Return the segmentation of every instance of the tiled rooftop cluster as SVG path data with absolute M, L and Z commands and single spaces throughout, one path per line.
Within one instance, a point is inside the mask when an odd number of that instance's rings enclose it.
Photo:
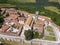
M 5 19 L 4 25 L 3 23 L 1 30 L 0 28 L 0 33 L 4 34 L 13 35 L 20 35 L 22 31 L 23 30 L 27 30 L 33 28 L 33 30 L 35 30 L 39 32 L 42 32 L 43 28 L 44 30 L 45 20 L 46 20 L 48 24 L 49 22 L 49 20 L 51 20 L 46 17 L 42 16 L 38 16 L 38 20 L 36 21 L 35 22 L 36 18 L 35 19 L 36 15 L 37 14 L 31 14 L 25 11 L 17 10 L 13 8 L 1 8 L 2 12 L 0 13 L 4 15 L 2 16 L 5 16 L 4 21 Z M 8 16 L 5 15 L 9 14 L 8 15 Z

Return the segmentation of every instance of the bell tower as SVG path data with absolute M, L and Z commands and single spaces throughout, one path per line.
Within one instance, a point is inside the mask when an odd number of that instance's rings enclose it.
M 36 11 L 35 14 L 35 23 L 38 19 L 39 11 Z

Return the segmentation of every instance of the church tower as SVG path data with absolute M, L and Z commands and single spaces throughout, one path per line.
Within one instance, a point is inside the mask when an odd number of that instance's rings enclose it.
M 35 23 L 38 19 L 39 11 L 36 11 L 35 14 Z

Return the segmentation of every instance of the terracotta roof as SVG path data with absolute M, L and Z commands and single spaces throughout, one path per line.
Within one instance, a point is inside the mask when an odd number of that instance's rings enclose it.
M 9 15 L 11 16 L 4 18 L 9 21 L 13 19 L 15 19 L 19 17 L 18 15 Z
M 22 13 L 22 11 L 21 10 L 17 10 L 17 12 Z
M 31 14 L 25 11 L 18 10 L 16 11 L 25 15 L 28 15 Z
M 20 29 L 23 25 L 23 24 L 18 23 L 16 24 Z
M 36 31 L 41 32 L 42 32 L 44 25 L 44 21 L 40 20 L 39 20 L 35 23 L 34 27 L 36 28 Z
M 51 18 L 44 16 L 40 16 L 38 17 L 44 19 L 49 22 L 50 20 L 51 22 Z
M 32 16 L 29 16 L 26 21 L 25 24 L 26 25 L 30 25 L 33 19 Z
M 41 18 L 47 19 L 45 18 L 50 19 L 51 19 L 51 18 L 44 16 L 38 16 Z
M 17 23 L 17 25 L 19 28 L 17 34 L 18 35 L 20 35 L 22 31 L 23 24 Z
M 31 16 L 35 16 L 35 14 L 30 14 Z
M 1 8 L 1 10 L 5 10 L 5 8 Z
M 19 15 L 10 15 L 11 18 L 15 19 L 19 17 Z
M 39 19 L 36 23 L 36 25 L 44 25 L 44 21 L 40 20 Z
M 60 30 L 60 26 L 58 26 L 59 32 Z
M 15 10 L 17 9 L 11 8 L 8 9 L 11 10 Z
M 18 20 L 25 20 L 25 18 L 23 17 L 18 17 Z
M 4 24 L 1 29 L 2 29 L 3 32 L 7 30 L 9 27 L 9 25 Z
M 37 29 L 38 32 L 42 32 L 43 30 L 43 26 L 39 27 Z
M 31 29 L 33 26 L 34 20 L 33 19 L 30 25 Z
M 18 21 L 19 20 L 15 19 L 10 22 L 13 22 L 15 24 L 19 23 L 18 22 Z
M 0 34 L 2 31 L 2 29 L 0 29 Z

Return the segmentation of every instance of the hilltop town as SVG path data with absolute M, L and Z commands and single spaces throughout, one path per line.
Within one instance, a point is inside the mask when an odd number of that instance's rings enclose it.
M 1 33 L 3 33 L 3 34 L 7 34 L 7 35 L 15 35 L 15 36 L 17 35 L 20 36 L 23 30 L 29 30 L 29 29 L 31 30 L 33 28 L 35 30 L 37 29 L 38 32 L 42 32 L 43 29 L 44 29 L 44 26 L 46 21 L 46 25 L 48 25 L 49 23 L 48 21 L 50 21 L 50 18 L 47 17 L 44 17 L 44 16 L 39 16 L 38 14 L 30 14 L 31 13 L 25 12 L 25 11 L 17 10 L 13 8 L 1 8 L 2 11 L 1 14 L 3 14 L 3 16 L 5 16 L 5 18 L 4 18 L 5 21 L 4 21 L 4 24 L 2 26 L 0 30 Z M 9 14 L 7 15 L 7 14 Z M 4 12 L 5 12 L 5 13 Z M 4 13 L 4 14 L 3 13 Z M 45 19 L 44 19 L 45 18 Z
M 2 12 L 1 13 L 4 17 L 4 22 L 1 28 L 0 29 L 0 34 L 2 34 L 1 37 L 4 38 L 2 35 L 6 35 L 5 39 L 7 36 L 7 40 L 8 39 L 10 39 L 11 38 L 12 39 L 11 37 L 9 38 L 8 37 L 8 36 L 16 36 L 14 38 L 17 37 L 15 38 L 19 37 L 23 39 L 25 39 L 24 31 L 25 33 L 26 29 L 28 32 L 28 30 L 32 30 L 39 33 L 39 35 L 45 34 L 44 35 L 41 39 L 44 40 L 49 40 L 54 41 L 58 40 L 59 42 L 60 38 L 60 35 L 59 37 L 60 31 L 58 30 L 60 30 L 58 26 L 57 27 L 55 23 L 54 25 L 54 23 L 51 19 L 51 18 L 44 16 L 39 15 L 38 12 L 38 11 L 34 14 L 29 13 L 25 11 L 19 10 L 12 8 L 1 8 Z M 50 39 L 47 38 L 51 37 L 50 38 Z M 37 39 L 39 39 L 38 37 Z M 43 33 L 43 31 L 44 31 L 44 32 Z M 58 33 L 58 34 L 57 35 L 57 33 Z

